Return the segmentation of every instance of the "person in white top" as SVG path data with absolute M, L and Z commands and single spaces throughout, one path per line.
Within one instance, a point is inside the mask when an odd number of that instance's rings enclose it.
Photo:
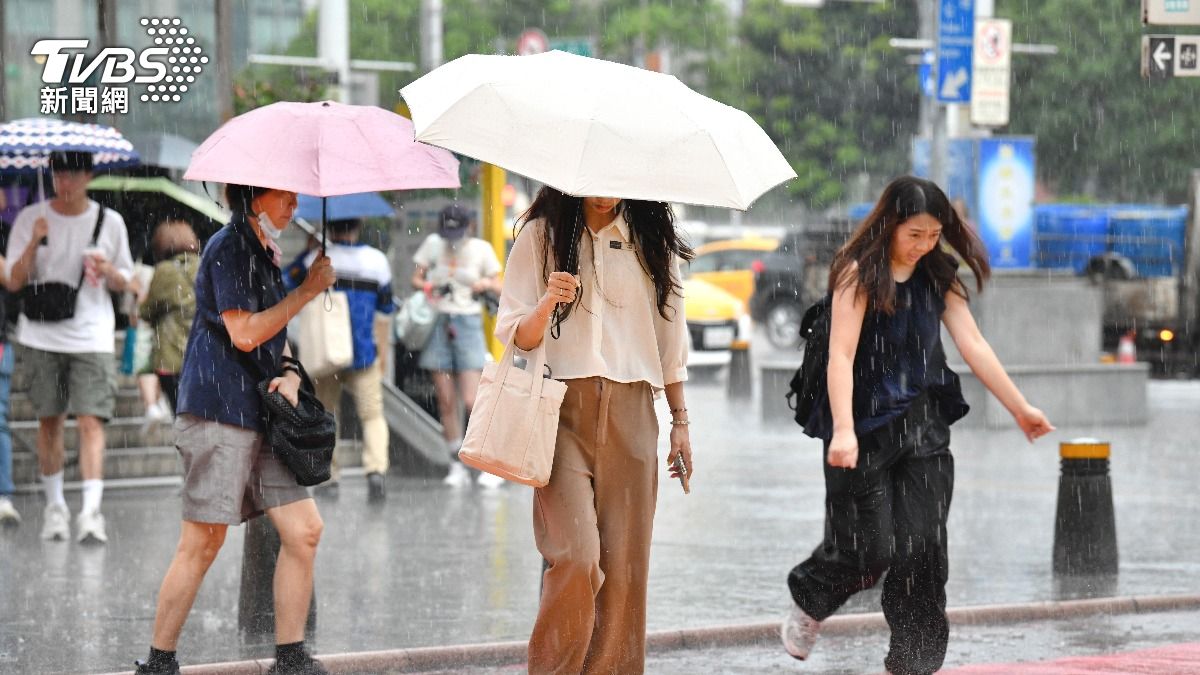
M 415 271 L 411 282 L 414 288 L 423 290 L 440 315 L 419 358 L 420 367 L 430 372 L 435 388 L 440 419 L 451 459 L 449 472 L 445 479 L 446 484 L 461 487 L 470 484 L 470 475 L 456 457 L 463 435 L 457 405 L 460 397 L 467 416 L 471 413 L 487 352 L 482 325 L 481 297 L 499 292 L 498 276 L 501 268 L 495 252 L 488 242 L 469 235 L 473 224 L 469 213 L 459 205 L 449 205 L 439 213 L 438 231 L 429 235 L 414 255 Z M 486 473 L 480 473 L 478 482 L 487 487 L 498 487 L 504 480 Z
M 83 479 L 83 505 L 77 519 L 77 540 L 106 542 L 105 522 L 100 510 L 103 487 L 104 422 L 113 416 L 115 401 L 114 314 L 110 293 L 136 289 L 126 227 L 121 215 L 87 198 L 87 186 L 92 176 L 92 155 L 80 152 L 54 152 L 50 157 L 55 197 L 48 203 L 34 204 L 22 210 L 14 221 L 6 253 L 12 264 L 6 288 L 14 294 L 33 283 L 56 282 L 79 290 L 63 320 L 33 320 L 28 297 L 18 323 L 16 342 L 26 348 L 21 365 L 31 373 L 29 395 L 39 419 L 38 447 L 39 465 L 47 502 L 41 537 L 48 540 L 69 539 L 69 513 L 63 496 L 64 426 L 68 414 L 76 416 L 80 439 L 80 469 Z
M 671 468 L 671 475 L 689 481 L 693 466 L 683 383 L 687 377 L 688 341 L 679 264 L 694 257 L 691 248 L 678 236 L 670 207 L 666 203 L 608 198 L 577 198 L 545 186 L 525 214 L 508 261 L 496 329 L 497 338 L 524 351 L 545 348 L 551 376 L 569 386 L 562 408 L 550 483 L 534 492 L 535 543 L 547 563 L 539 612 L 528 644 L 530 673 L 639 673 L 644 670 L 646 585 L 658 478 L 658 421 L 653 402 L 664 390 L 672 417 L 668 466 L 681 457 L 686 469 Z

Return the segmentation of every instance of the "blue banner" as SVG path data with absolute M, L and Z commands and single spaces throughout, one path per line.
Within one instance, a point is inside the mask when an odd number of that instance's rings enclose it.
M 970 101 L 975 14 L 974 0 L 939 0 L 937 60 L 937 99 L 943 103 L 966 103 Z
M 984 138 L 978 140 L 978 209 L 975 215 L 978 232 L 988 249 L 991 263 L 994 268 L 1027 268 L 1033 266 L 1032 253 L 1034 217 L 1033 206 L 1035 194 L 1035 155 L 1033 138 Z

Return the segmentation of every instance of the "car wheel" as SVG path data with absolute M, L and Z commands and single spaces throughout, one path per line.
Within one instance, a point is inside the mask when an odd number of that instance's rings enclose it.
M 769 306 L 765 314 L 765 329 L 768 340 L 774 347 L 781 350 L 798 348 L 800 340 L 799 331 L 802 315 L 799 307 L 796 303 L 786 300 L 779 300 Z

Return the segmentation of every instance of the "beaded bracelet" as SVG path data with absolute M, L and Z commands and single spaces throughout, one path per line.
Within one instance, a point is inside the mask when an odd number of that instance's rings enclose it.
M 686 426 L 690 424 L 689 420 L 683 419 L 685 420 L 672 420 L 671 423 L 672 426 Z

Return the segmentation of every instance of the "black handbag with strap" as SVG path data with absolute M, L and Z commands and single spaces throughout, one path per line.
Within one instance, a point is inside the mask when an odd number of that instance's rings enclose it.
M 40 322 L 58 322 L 74 318 L 78 293 L 84 281 L 85 271 L 81 270 L 79 282 L 74 286 L 60 282 L 42 282 L 31 280 L 19 292 L 22 313 L 30 320 Z M 95 246 L 101 230 L 106 208 L 100 205 L 97 221 L 91 239 L 91 245 Z
M 317 485 L 330 479 L 337 432 L 334 416 L 327 410 L 316 396 L 313 383 L 301 364 L 295 359 L 284 357 L 285 362 L 295 365 L 301 379 L 297 405 L 293 406 L 277 391 L 268 391 L 272 377 L 261 380 L 257 386 L 267 418 L 266 442 L 272 450 L 294 474 L 299 484 L 305 486 Z

